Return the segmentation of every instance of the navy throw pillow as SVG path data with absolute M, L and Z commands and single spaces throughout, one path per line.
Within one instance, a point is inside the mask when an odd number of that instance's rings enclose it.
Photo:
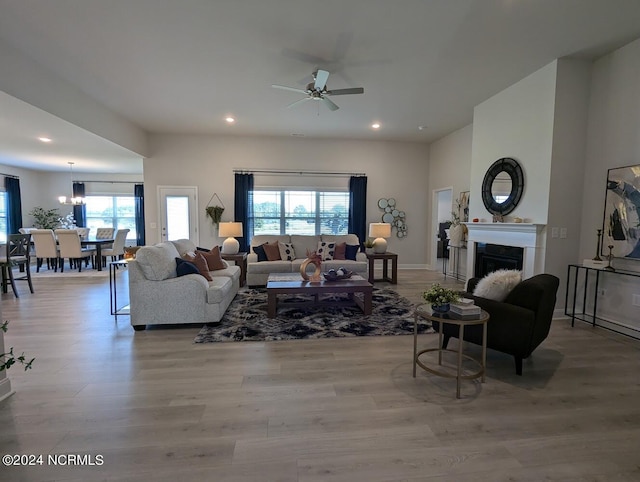
M 176 272 L 178 277 L 184 276 L 188 274 L 199 274 L 199 270 L 195 264 L 185 260 L 181 258 L 175 258 L 177 266 L 176 267 Z
M 264 249 L 263 245 L 259 245 L 261 246 L 254 246 L 253 249 L 256 254 L 258 257 L 258 262 L 264 261 L 268 261 L 268 258 Z
M 209 252 L 212 250 L 206 248 L 198 247 L 196 247 L 197 252 L 198 251 Z
M 356 256 L 360 249 L 360 245 L 348 245 L 347 243 L 345 253 L 345 259 L 354 261 L 356 260 Z

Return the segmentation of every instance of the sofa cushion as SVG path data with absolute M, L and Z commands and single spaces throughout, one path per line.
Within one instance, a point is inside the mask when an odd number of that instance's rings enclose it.
M 188 274 L 199 274 L 198 268 L 195 264 L 180 257 L 175 257 L 176 265 L 176 271 L 177 277 L 184 276 Z
M 248 266 L 248 271 L 255 274 L 280 273 L 290 273 L 292 270 L 292 262 L 280 260 L 276 261 L 269 261 L 257 263 L 254 263 Z
M 292 244 L 288 243 L 278 242 L 279 249 L 280 253 L 280 259 L 287 261 L 291 261 L 296 258 L 295 251 Z
M 231 278 L 225 277 L 219 276 L 221 277 L 216 277 L 209 283 L 209 287 L 207 289 L 207 304 L 214 304 L 221 303 L 225 298 L 229 296 L 233 288 L 233 284 Z
M 264 249 L 268 261 L 276 261 L 281 259 L 278 241 L 273 241 L 275 242 L 267 243 L 263 244 L 262 246 Z
M 197 252 L 201 253 L 207 263 L 208 271 L 213 271 L 220 270 L 224 269 L 228 267 L 228 263 L 222 259 L 219 247 L 215 246 L 210 250 L 205 251 L 200 248 L 197 249 Z
M 257 261 L 260 262 L 268 261 L 268 260 L 264 247 L 264 245 L 260 245 L 258 246 L 254 246 L 253 249 L 255 253 L 257 256 Z
M 180 240 L 170 241 L 174 245 L 180 256 L 184 255 L 186 253 L 192 253 L 196 251 L 196 246 L 191 240 L 187 239 L 178 239 Z
M 318 242 L 321 241 L 321 237 L 314 235 L 291 235 L 291 242 L 293 246 L 296 256 L 296 258 L 305 259 L 307 258 L 307 252 L 312 252 L 317 250 L 318 246 Z
M 221 277 L 227 277 L 232 279 L 232 281 L 239 281 L 241 272 L 240 266 L 231 265 L 224 269 L 212 271 L 209 272 L 212 278 Z
M 336 243 L 334 253 L 333 259 L 336 260 L 345 260 L 346 258 L 346 242 L 341 242 L 343 243 Z
M 177 277 L 175 257 L 181 257 L 173 243 L 169 242 L 165 242 L 152 246 L 144 246 L 136 253 L 136 259 L 147 280 L 158 281 Z
M 319 241 L 316 250 L 316 254 L 320 256 L 321 260 L 325 261 L 329 260 L 333 260 L 334 256 L 336 242 Z
M 213 280 L 212 279 L 209 273 L 209 268 L 207 262 L 202 253 L 202 252 L 197 251 L 194 253 L 185 253 L 181 258 L 192 263 L 198 268 L 199 274 L 209 281 Z
M 517 270 L 498 270 L 488 274 L 479 281 L 474 290 L 473 295 L 498 301 L 503 301 L 516 285 L 520 283 L 522 279 L 522 272 Z
M 360 246 L 358 245 L 351 245 L 347 244 L 346 246 L 345 255 L 345 259 L 350 260 L 356 261 L 358 252 L 360 251 Z
M 331 242 L 340 243 L 344 242 L 349 245 L 360 245 L 360 241 L 357 235 L 353 234 L 340 235 L 326 234 L 322 234 L 322 240 Z

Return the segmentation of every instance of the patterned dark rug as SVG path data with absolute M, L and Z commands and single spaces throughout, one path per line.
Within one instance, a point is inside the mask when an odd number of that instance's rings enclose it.
M 312 338 L 394 335 L 408 335 L 413 333 L 413 313 L 414 305 L 407 299 L 388 289 L 374 289 L 372 315 L 364 316 L 358 307 L 347 304 L 327 305 L 287 306 L 287 303 L 298 302 L 311 299 L 305 296 L 279 296 L 277 317 L 271 319 L 267 317 L 266 310 L 267 298 L 265 289 L 252 289 L 239 292 L 227 310 L 219 325 L 205 325 L 195 339 L 195 343 L 231 341 L 267 341 Z M 421 319 L 418 326 L 419 333 L 434 332 L 429 323 Z M 347 300 L 346 295 L 337 294 L 323 299 L 338 302 Z

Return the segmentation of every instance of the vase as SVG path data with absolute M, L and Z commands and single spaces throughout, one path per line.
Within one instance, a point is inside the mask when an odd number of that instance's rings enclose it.
M 450 309 L 450 305 L 451 304 L 447 303 L 446 304 L 438 305 L 431 305 L 433 312 L 438 313 L 447 313 Z
M 300 273 L 303 279 L 309 281 L 313 282 L 317 282 L 321 281 L 321 263 L 316 264 L 312 259 L 306 258 L 300 266 Z M 309 264 L 315 265 L 315 270 L 310 276 L 307 272 L 306 269 Z

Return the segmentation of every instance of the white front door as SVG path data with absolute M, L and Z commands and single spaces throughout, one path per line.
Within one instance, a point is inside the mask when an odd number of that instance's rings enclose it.
M 180 239 L 189 239 L 198 245 L 197 204 L 197 187 L 184 187 L 158 186 L 158 196 L 160 203 L 160 231 L 161 241 L 175 240 Z

